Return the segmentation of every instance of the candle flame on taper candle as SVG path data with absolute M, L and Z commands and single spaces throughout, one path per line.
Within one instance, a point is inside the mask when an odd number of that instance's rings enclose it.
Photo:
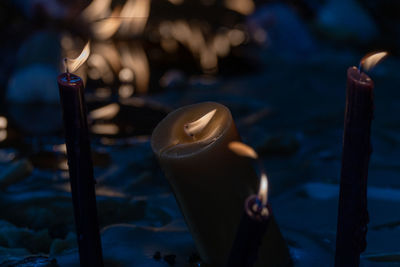
M 214 109 L 203 116 L 197 120 L 194 121 L 190 123 L 185 124 L 184 126 L 184 130 L 187 135 L 193 137 L 195 137 L 195 135 L 201 132 L 209 123 L 214 116 L 217 110 L 215 109 Z
M 66 70 L 67 73 L 71 72 L 71 73 L 76 71 L 88 58 L 90 54 L 90 42 L 88 42 L 85 46 L 81 53 L 78 57 L 74 59 L 66 58 L 65 57 L 64 62 Z
M 228 148 L 238 155 L 254 159 L 258 159 L 258 155 L 256 151 L 251 147 L 241 142 L 235 141 L 228 143 Z
M 385 51 L 382 52 L 370 53 L 363 57 L 360 62 L 359 67 L 360 72 L 362 67 L 365 71 L 369 71 L 370 70 L 378 64 L 378 63 L 388 55 L 389 54 Z
M 261 175 L 260 187 L 259 190 L 258 195 L 262 202 L 263 206 L 266 206 L 267 205 L 268 193 L 268 182 L 267 175 L 263 172 Z

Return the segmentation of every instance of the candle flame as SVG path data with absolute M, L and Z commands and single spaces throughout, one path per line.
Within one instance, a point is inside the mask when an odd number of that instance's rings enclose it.
M 266 206 L 267 205 L 268 193 L 268 182 L 267 175 L 263 172 L 261 175 L 260 187 L 259 190 L 258 195 L 262 202 L 263 206 Z
M 184 130 L 187 135 L 190 136 L 194 137 L 194 136 L 202 131 L 208 124 L 214 116 L 217 110 L 215 109 L 214 109 L 203 116 L 197 120 L 190 123 L 185 124 L 184 126 Z
M 374 67 L 384 58 L 389 54 L 385 51 L 384 52 L 370 53 L 363 57 L 360 62 L 360 67 L 367 71 L 371 70 Z
M 241 142 L 233 141 L 235 142 L 230 142 L 228 145 L 229 149 L 233 151 L 235 153 L 240 156 L 248 157 L 253 159 L 257 159 L 258 157 L 258 155 L 256 151 L 251 147 Z
M 66 69 L 66 72 L 74 72 L 86 61 L 89 56 L 90 52 L 90 42 L 88 42 L 85 46 L 80 55 L 76 58 L 75 59 L 65 58 L 64 61 Z

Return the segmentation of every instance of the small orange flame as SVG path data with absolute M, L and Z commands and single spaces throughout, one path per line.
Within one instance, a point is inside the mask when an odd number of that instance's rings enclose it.
M 235 142 L 230 142 L 228 145 L 229 149 L 233 151 L 235 153 L 240 156 L 248 157 L 253 159 L 257 159 L 258 157 L 258 155 L 256 151 L 251 147 L 241 142 L 233 141 Z
M 73 59 L 65 58 L 64 61 L 66 69 L 66 72 L 74 72 L 86 61 L 89 56 L 90 52 L 90 42 L 88 42 L 85 46 L 81 53 L 77 58 Z
M 190 123 L 185 124 L 184 126 L 184 130 L 187 135 L 190 136 L 194 137 L 194 136 L 202 131 L 208 124 L 214 116 L 217 110 L 215 109 L 214 109 L 203 116 L 197 120 Z
M 374 67 L 384 58 L 389 54 L 385 51 L 382 52 L 380 52 L 372 53 L 368 54 L 361 59 L 360 64 L 360 70 L 362 66 L 362 68 L 367 71 L 371 70 Z
M 268 193 L 268 182 L 267 175 L 263 172 L 261 175 L 261 179 L 260 186 L 259 190 L 258 195 L 262 202 L 263 206 L 265 206 L 267 205 Z

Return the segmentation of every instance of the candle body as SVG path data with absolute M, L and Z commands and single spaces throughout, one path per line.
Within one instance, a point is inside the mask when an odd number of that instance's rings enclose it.
M 97 215 L 95 190 L 95 186 L 88 128 L 86 114 L 86 106 L 84 98 L 84 87 L 81 78 L 75 75 L 65 73 L 58 76 L 58 83 L 62 108 L 69 170 L 72 197 L 78 242 L 81 266 L 103 266 L 101 245 Z
M 372 80 L 365 73 L 360 73 L 356 67 L 350 67 L 347 72 L 347 85 L 345 117 L 343 141 L 342 163 L 340 187 L 339 206 L 337 231 L 335 267 L 344 266 L 359 266 L 360 253 L 364 251 L 366 247 L 366 239 L 367 225 L 369 220 L 367 208 L 367 181 L 369 160 L 372 149 L 370 138 L 371 127 L 371 123 L 373 116 L 373 91 L 374 85 Z
M 272 254 L 273 248 L 269 247 L 264 247 L 260 249 L 265 234 L 270 227 L 272 231 L 268 231 L 268 239 L 277 241 L 278 242 L 282 241 L 282 239 L 270 236 L 274 234 L 280 234 L 277 226 L 274 220 L 271 220 L 271 209 L 269 206 L 264 208 L 268 210 L 268 213 L 264 214 L 262 212 L 262 206 L 257 195 L 252 195 L 246 200 L 242 217 L 238 229 L 234 243 L 229 256 L 227 267 L 253 267 L 259 257 L 263 263 L 264 262 L 269 259 L 276 257 Z M 270 260 L 270 264 L 267 266 L 287 266 L 290 262 L 274 262 Z M 274 243 L 273 246 L 284 246 L 284 244 L 278 244 Z M 254 205 L 258 207 L 257 211 L 252 210 Z
M 249 159 L 237 155 L 228 148 L 228 143 L 241 140 L 229 110 L 221 104 L 207 102 L 181 108 L 170 114 L 157 126 L 153 133 L 152 140 L 152 147 L 171 186 L 203 261 L 214 266 L 225 266 L 233 242 L 242 213 L 244 200 L 250 195 L 254 194 L 258 187 L 258 178 Z M 194 138 L 186 134 L 184 130 L 185 124 L 196 120 L 215 109 L 215 115 L 199 135 Z M 283 249 L 278 245 L 272 249 L 278 251 Z M 276 240 L 266 240 L 267 244 Z

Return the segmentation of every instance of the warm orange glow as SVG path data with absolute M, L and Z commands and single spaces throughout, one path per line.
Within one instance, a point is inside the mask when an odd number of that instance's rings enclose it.
M 58 167 L 60 170 L 67 171 L 69 169 L 68 162 L 66 159 L 64 160 L 63 160 L 58 163 Z
M 106 16 L 109 11 L 109 9 L 112 0 L 93 0 L 87 8 L 82 12 L 82 16 L 86 19 L 89 20 L 93 20 L 101 18 Z
M 150 0 L 128 0 L 123 7 L 120 16 L 124 18 L 121 25 L 121 32 L 125 34 L 137 34 L 142 33 L 146 25 L 147 21 L 150 11 Z
M 107 98 L 111 96 L 112 92 L 110 88 L 97 88 L 95 92 L 95 96 L 101 98 Z
M 232 46 L 237 46 L 243 43 L 244 42 L 246 37 L 245 36 L 244 32 L 238 29 L 233 29 L 229 31 L 228 36 L 229 39 Z
M 69 72 L 73 73 L 74 72 L 86 61 L 89 56 L 90 52 L 90 42 L 88 42 L 85 46 L 81 53 L 77 58 L 73 59 L 65 58 L 65 63 L 66 71 Z
M 96 124 L 91 127 L 92 132 L 96 134 L 113 135 L 117 134 L 119 131 L 119 129 L 117 125 L 113 124 Z
M 53 146 L 53 150 L 56 152 L 60 152 L 64 154 L 68 153 L 67 152 L 66 144 L 62 144 L 58 145 L 55 145 Z
M 372 53 L 367 55 L 361 59 L 360 63 L 360 67 L 367 71 L 371 70 L 374 67 L 384 58 L 389 54 L 386 52 L 378 52 L 376 53 Z
M 5 129 L 1 129 L 0 132 L 0 142 L 1 142 L 7 139 L 7 131 Z
M 185 124 L 184 126 L 184 130 L 187 135 L 190 136 L 194 137 L 194 136 L 202 131 L 209 123 L 214 116 L 217 110 L 215 109 L 214 109 L 203 116 L 197 120 L 194 121 L 190 123 Z
M 120 107 L 118 104 L 114 103 L 113 103 L 97 109 L 92 111 L 89 113 L 89 117 L 92 119 L 111 119 L 115 117 L 118 113 L 120 109 Z
M 121 60 L 123 66 L 132 70 L 134 74 L 136 85 L 136 89 L 138 93 L 146 93 L 147 91 L 150 78 L 150 72 L 148 60 L 146 55 L 142 47 L 138 44 L 133 44 L 129 47 L 125 45 L 121 45 Z
M 112 37 L 118 30 L 121 24 L 121 19 L 117 17 L 120 16 L 120 8 L 118 7 L 113 10 L 113 11 L 110 17 L 109 18 L 98 21 L 92 24 L 92 31 L 95 37 L 100 40 L 106 40 Z
M 229 149 L 233 151 L 235 153 L 240 156 L 248 157 L 253 159 L 257 159 L 258 158 L 258 154 L 257 153 L 254 149 L 247 145 L 241 142 L 240 142 L 235 141 L 228 144 Z
M 128 98 L 133 95 L 134 91 L 134 87 L 133 86 L 129 84 L 124 84 L 126 85 L 121 85 L 119 88 L 118 93 L 121 98 Z
M 0 129 L 4 129 L 8 127 L 7 126 L 8 122 L 6 118 L 2 116 L 0 116 Z
M 89 74 L 90 78 L 95 80 L 101 78 L 104 82 L 108 84 L 112 83 L 114 79 L 114 75 L 110 67 L 105 59 L 102 55 L 95 53 L 94 53 L 89 57 L 88 61 L 88 65 L 91 67 L 88 74 Z
M 175 5 L 179 5 L 183 4 L 184 0 L 168 0 L 169 2 Z
M 201 50 L 200 57 L 200 63 L 202 67 L 203 71 L 217 71 L 218 63 L 218 58 L 216 52 L 212 49 L 208 47 L 203 47 L 205 48 Z
M 224 57 L 228 55 L 230 51 L 230 42 L 228 38 L 225 34 L 217 34 L 214 39 L 213 42 L 213 47 L 219 57 Z
M 134 74 L 132 70 L 128 68 L 124 68 L 122 69 L 121 69 L 118 76 L 119 76 L 119 80 L 122 82 L 132 82 L 134 78 Z
M 107 62 L 115 73 L 116 73 L 121 69 L 120 56 L 114 44 L 112 43 L 95 43 L 97 44 L 93 44 L 92 48 L 93 52 L 97 54 L 102 55 Z
M 263 172 L 261 175 L 260 187 L 259 190 L 258 195 L 262 202 L 263 206 L 265 206 L 267 205 L 268 193 L 268 182 L 267 175 Z
M 255 6 L 253 0 L 225 0 L 224 3 L 227 8 L 242 14 L 245 15 L 249 15 L 254 12 Z

